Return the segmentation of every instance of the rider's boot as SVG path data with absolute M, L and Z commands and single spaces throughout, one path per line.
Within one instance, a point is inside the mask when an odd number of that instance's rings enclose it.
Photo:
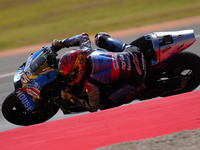
M 68 92 L 67 88 L 66 90 L 62 90 L 61 93 L 61 98 L 57 99 L 55 102 L 55 104 L 61 108 L 64 114 L 70 113 L 70 107 L 74 105 L 75 104 L 75 100 L 76 98 L 72 93 Z
M 71 113 L 69 109 L 69 105 L 65 99 L 59 98 L 55 100 L 54 103 L 55 104 L 60 107 L 64 114 L 68 114 Z
M 95 43 L 98 47 L 103 48 L 109 51 L 114 52 L 121 52 L 126 49 L 132 46 L 130 45 L 128 45 L 117 39 L 110 37 L 107 33 L 103 32 L 96 34 L 95 37 Z

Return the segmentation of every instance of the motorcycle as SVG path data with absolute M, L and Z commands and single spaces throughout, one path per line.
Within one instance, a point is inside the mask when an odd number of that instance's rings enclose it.
M 56 51 L 49 46 L 45 46 L 40 50 L 30 55 L 27 60 L 18 70 L 14 77 L 14 82 L 15 90 L 11 94 L 7 96 L 2 105 L 2 112 L 4 117 L 10 122 L 17 125 L 30 125 L 44 122 L 53 117 L 58 111 L 60 109 L 66 114 L 82 112 L 86 110 L 71 101 L 67 101 L 67 109 L 58 104 L 61 99 L 61 90 L 68 87 L 68 90 L 73 92 L 73 88 L 79 88 L 77 87 L 69 87 L 64 81 L 62 74 L 59 73 L 57 66 L 59 58 Z M 147 65 L 147 72 L 145 81 L 146 89 L 135 97 L 135 99 L 142 100 L 146 100 L 157 97 L 164 97 L 174 95 L 191 91 L 200 85 L 200 70 L 197 65 L 200 65 L 200 57 L 194 53 L 183 51 L 192 45 L 196 40 L 193 30 L 182 30 L 178 31 L 156 32 L 145 35 L 130 43 L 132 45 L 139 47 L 146 57 Z M 79 98 L 86 98 L 87 96 L 85 92 L 80 90 L 79 93 Z M 27 82 L 20 82 L 22 77 Z M 26 75 L 22 73 L 26 71 Z

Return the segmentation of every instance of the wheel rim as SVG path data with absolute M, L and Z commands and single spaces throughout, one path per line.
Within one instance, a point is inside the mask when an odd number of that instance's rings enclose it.
M 197 75 L 196 74 L 192 69 L 184 68 L 174 68 L 167 70 L 163 72 L 156 77 L 156 82 L 161 82 L 163 83 L 173 79 L 180 79 L 182 80 L 181 84 L 180 84 L 175 87 L 174 87 L 173 91 L 170 91 L 170 93 L 164 95 L 164 96 L 175 95 L 173 94 L 178 94 L 191 91 L 197 87 L 198 85 L 198 83 L 196 83 L 197 79 Z

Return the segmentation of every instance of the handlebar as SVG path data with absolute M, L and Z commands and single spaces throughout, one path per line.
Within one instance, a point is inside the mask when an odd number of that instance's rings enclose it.
M 46 58 L 45 61 L 46 61 L 48 65 L 54 68 L 55 68 L 56 64 L 56 56 L 58 55 L 56 50 L 52 47 L 48 48 L 50 47 L 45 47 L 43 50 L 43 56 L 47 57 Z

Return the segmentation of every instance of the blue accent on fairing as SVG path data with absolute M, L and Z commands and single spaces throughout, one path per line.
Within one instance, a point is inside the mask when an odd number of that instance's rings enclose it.
M 22 91 L 18 90 L 15 91 L 15 92 L 19 99 L 26 109 L 28 111 L 32 111 L 34 108 L 34 104 L 32 100 L 31 96 L 30 96 L 26 93 Z
M 26 88 L 33 87 L 37 90 L 39 90 L 39 92 L 42 88 L 43 87 L 47 84 L 51 82 L 57 78 L 57 75 L 55 70 L 48 72 L 44 74 L 42 74 L 39 76 L 31 80 L 27 85 L 26 87 L 25 85 Z M 35 84 L 36 83 L 38 84 Z M 35 86 L 36 85 L 38 86 Z
M 17 73 L 15 74 L 14 79 L 14 83 L 15 83 L 20 80 L 23 69 L 24 71 L 25 65 L 23 65 L 23 66 L 19 68 Z
M 20 80 L 22 73 L 22 71 L 24 71 L 26 67 L 27 69 L 28 65 L 29 67 L 31 63 L 41 52 L 42 51 L 45 49 L 49 49 L 50 47 L 51 46 L 48 46 L 44 47 L 40 50 L 36 52 L 30 56 L 29 57 L 27 62 L 26 63 L 26 64 L 19 68 L 17 73 L 15 74 L 14 79 L 14 83 L 15 83 Z
M 33 87 L 39 91 L 40 91 L 43 86 L 56 79 L 57 77 L 56 71 L 54 70 L 53 70 L 40 75 L 33 79 L 27 84 L 24 85 L 24 87 L 28 89 L 28 88 Z M 34 104 L 32 100 L 32 97 L 23 91 L 19 90 L 16 89 L 15 92 L 18 97 L 24 106 L 27 110 L 29 112 L 31 112 L 34 108 Z M 49 46 L 47 46 L 33 54 L 29 57 L 27 63 L 26 61 L 26 65 L 24 65 L 18 69 L 18 71 L 15 76 L 14 79 L 14 83 L 16 83 L 20 80 L 22 72 L 26 68 L 29 66 L 30 66 L 31 63 L 41 52 L 42 51 L 47 48 L 47 49 L 51 47 Z

